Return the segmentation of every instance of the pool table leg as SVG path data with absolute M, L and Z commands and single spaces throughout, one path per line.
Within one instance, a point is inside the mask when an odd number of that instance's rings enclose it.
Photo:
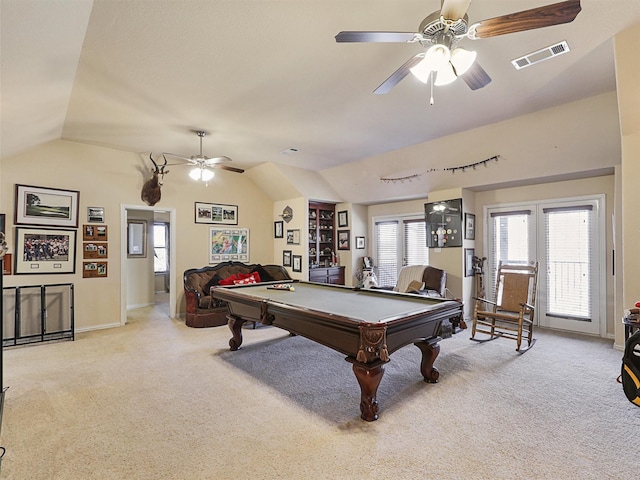
M 437 338 L 414 343 L 422 352 L 422 357 L 420 369 L 425 381 L 429 383 L 437 383 L 439 376 L 439 371 L 433 365 L 440 351 L 440 346 L 438 342 L 441 338 Z
M 232 315 L 228 315 L 228 325 L 232 333 L 233 337 L 229 341 L 230 350 L 234 351 L 238 350 L 241 345 L 243 340 L 242 333 L 242 327 L 246 320 Z
M 377 390 L 384 373 L 384 362 L 374 366 L 366 366 L 362 364 L 351 361 L 353 364 L 353 370 L 361 389 L 361 400 L 360 404 L 361 418 L 367 421 L 374 421 L 378 419 L 378 413 Z

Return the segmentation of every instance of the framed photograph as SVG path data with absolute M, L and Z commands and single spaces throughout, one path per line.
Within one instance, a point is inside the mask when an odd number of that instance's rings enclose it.
M 2 257 L 3 263 L 3 275 L 12 275 L 12 255 L 11 253 L 7 253 Z
M 106 259 L 108 256 L 108 243 L 104 242 L 84 242 L 83 245 L 83 259 Z
M 350 230 L 338 230 L 337 234 L 338 242 L 338 250 L 350 250 Z
M 195 202 L 195 223 L 211 224 L 238 225 L 238 206 L 236 205 L 215 204 L 199 202 Z
M 88 222 L 93 223 L 105 223 L 105 216 L 104 207 L 87 207 L 87 214 Z
M 93 241 L 91 240 L 108 241 L 108 230 L 106 225 L 88 225 L 84 224 L 83 227 L 83 241 Z
M 16 184 L 15 219 L 15 224 L 66 227 L 78 228 L 78 215 L 79 191 L 65 190 Z
M 462 198 L 424 204 L 427 234 L 427 247 L 431 248 L 454 247 L 462 247 Z
M 348 227 L 348 211 L 339 211 L 338 214 L 338 227 Z
M 365 249 L 365 237 L 363 236 L 357 236 L 355 237 L 356 243 L 356 249 Z
M 236 228 L 232 229 L 219 227 L 211 227 L 210 232 L 209 243 L 210 259 L 209 263 L 218 263 L 224 261 L 232 261 L 249 262 L 249 229 L 245 228 Z
M 127 258 L 146 258 L 147 254 L 146 250 L 147 242 L 147 222 L 143 220 L 129 220 L 127 223 Z
M 107 278 L 107 262 L 83 262 L 83 278 Z
M 275 221 L 274 224 L 274 238 L 284 238 L 283 222 L 284 221 Z
M 292 267 L 292 271 L 295 272 L 302 272 L 302 256 L 300 255 L 293 255 L 292 259 L 293 259 Z
M 5 214 L 0 214 L 0 233 L 6 234 L 6 218 Z
M 293 229 L 291 230 L 287 230 L 287 244 L 291 244 L 298 245 L 300 244 L 300 229 Z
M 51 229 L 39 228 L 18 228 L 16 230 L 16 251 L 14 271 L 16 275 L 25 274 L 54 274 L 75 273 L 76 230 Z
M 283 252 L 283 256 L 282 263 L 284 267 L 291 267 L 292 265 L 292 251 L 290 250 L 284 250 Z
M 465 213 L 465 239 L 475 240 L 475 214 Z
M 469 277 L 474 275 L 474 263 L 473 259 L 475 254 L 474 252 L 474 248 L 465 248 L 464 253 L 465 277 Z

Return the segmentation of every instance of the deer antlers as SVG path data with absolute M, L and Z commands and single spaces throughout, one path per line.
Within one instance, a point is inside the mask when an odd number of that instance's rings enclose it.
M 164 175 L 170 171 L 164 169 L 167 165 L 167 160 L 164 154 L 163 155 L 164 163 L 159 166 L 150 153 L 150 159 L 154 166 L 152 173 L 152 178 L 146 181 L 142 187 L 141 198 L 144 202 L 150 206 L 152 206 L 159 202 L 161 197 L 161 189 L 163 182 Z

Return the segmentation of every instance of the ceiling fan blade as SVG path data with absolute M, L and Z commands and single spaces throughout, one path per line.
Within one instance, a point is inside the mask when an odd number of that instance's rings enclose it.
M 581 10 L 580 0 L 569 0 L 554 4 L 514 13 L 481 21 L 470 28 L 470 36 L 474 38 L 485 38 L 524 31 L 572 22 Z
M 458 20 L 464 18 L 467 11 L 472 0 L 443 0 L 441 10 L 441 16 L 448 20 Z
M 170 156 L 181 159 L 185 160 L 191 163 L 194 163 L 191 158 L 178 155 L 172 153 L 164 152 L 163 151 L 163 155 Z
M 476 90 L 485 86 L 491 82 L 492 80 L 485 70 L 481 67 L 477 61 L 469 68 L 469 70 L 460 76 L 467 84 L 471 90 Z
M 396 42 L 405 43 L 413 41 L 417 34 L 409 32 L 390 32 L 368 31 L 342 31 L 335 36 L 336 42 L 340 43 L 351 42 Z
M 400 67 L 389 77 L 379 86 L 374 90 L 373 94 L 385 94 L 387 93 L 410 73 L 410 69 L 418 63 L 424 58 L 424 54 L 417 54 L 412 57 Z
M 218 156 L 220 157 L 207 158 L 203 162 L 207 165 L 212 165 L 219 164 L 224 162 L 228 162 L 232 161 L 229 157 L 223 156 Z
M 233 167 L 223 164 L 215 164 L 210 166 L 213 168 L 219 168 L 225 170 L 226 170 L 237 173 L 243 173 L 244 169 Z

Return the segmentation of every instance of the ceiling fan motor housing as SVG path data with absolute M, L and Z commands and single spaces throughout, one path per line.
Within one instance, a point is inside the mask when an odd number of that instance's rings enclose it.
M 466 15 L 461 19 L 453 21 L 449 21 L 445 19 L 440 15 L 440 11 L 436 11 L 431 14 L 422 21 L 417 31 L 421 32 L 423 37 L 420 42 L 423 46 L 427 47 L 431 44 L 440 43 L 450 46 L 461 37 L 466 35 L 468 28 L 468 16 Z

